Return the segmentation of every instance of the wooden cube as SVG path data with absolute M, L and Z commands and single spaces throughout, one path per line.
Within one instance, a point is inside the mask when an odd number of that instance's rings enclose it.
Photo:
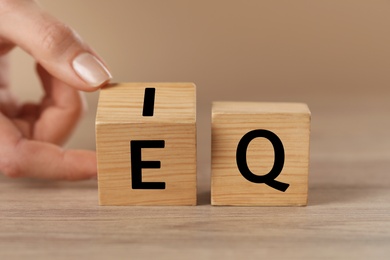
M 211 192 L 212 205 L 259 206 L 302 206 L 307 205 L 308 187 L 309 152 L 310 126 L 310 111 L 306 104 L 294 103 L 266 103 L 244 102 L 214 102 L 212 109 L 212 169 Z
M 196 205 L 196 92 L 195 85 L 191 83 L 126 83 L 112 85 L 101 89 L 100 94 L 96 122 L 96 144 L 98 164 L 98 177 L 99 205 Z

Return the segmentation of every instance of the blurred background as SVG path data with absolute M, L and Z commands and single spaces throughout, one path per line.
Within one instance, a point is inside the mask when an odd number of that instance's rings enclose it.
M 388 120 L 390 112 L 390 14 L 390 1 L 335 0 L 325 1 L 295 0 L 266 1 L 254 0 L 237 1 L 217 0 L 212 1 L 158 0 L 40 0 L 41 5 L 50 12 L 73 27 L 105 59 L 113 74 L 115 82 L 174 82 L 187 81 L 196 83 L 198 98 L 198 149 L 200 177 L 209 175 L 210 149 L 210 126 L 211 102 L 216 100 L 306 102 L 312 111 L 312 141 L 311 146 L 312 162 L 317 163 L 325 157 L 328 163 L 342 158 L 344 162 L 362 161 L 374 157 L 388 163 L 390 158 L 390 125 Z M 12 76 L 13 88 L 23 100 L 38 100 L 42 93 L 39 83 L 34 73 L 33 59 L 18 49 L 12 52 Z M 66 146 L 71 147 L 95 149 L 94 121 L 98 96 L 99 92 L 87 94 L 90 111 Z M 362 113 L 370 119 L 361 122 Z M 350 158 L 349 153 L 354 150 L 354 158 Z

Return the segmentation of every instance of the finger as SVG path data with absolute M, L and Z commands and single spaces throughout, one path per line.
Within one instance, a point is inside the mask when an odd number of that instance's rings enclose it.
M 19 110 L 17 117 L 11 118 L 10 119 L 17 128 L 22 134 L 23 138 L 31 139 L 33 135 L 35 122 L 36 122 L 39 117 L 40 113 L 40 106 L 36 104 L 30 103 L 24 103 Z
M 57 144 L 63 144 L 67 139 L 74 129 L 86 108 L 86 103 L 82 94 L 78 91 L 70 87 L 63 82 L 50 75 L 44 68 L 38 65 L 37 69 L 43 85 L 46 94 L 41 104 L 39 117 L 35 123 L 33 129 L 33 134 L 32 139 L 40 141 L 49 142 Z
M 18 103 L 16 97 L 10 92 L 9 87 L 9 59 L 8 55 L 2 55 L 4 56 L 0 56 L 0 112 L 4 114 L 9 117 L 14 117 L 17 115 L 18 111 Z
M 23 138 L 21 134 L 11 122 L 1 114 L 0 117 L 0 142 L 2 146 L 0 150 L 0 170 L 6 175 L 10 177 L 25 177 L 40 178 L 56 180 L 79 180 L 91 178 L 96 176 L 96 157 L 95 153 L 91 151 L 71 150 L 66 151 L 53 144 L 36 141 L 31 141 Z
M 0 56 L 2 56 L 6 54 L 11 50 L 13 49 L 14 45 L 13 43 L 7 40 L 0 38 Z
M 92 91 L 105 84 L 111 79 L 111 75 L 102 61 L 80 37 L 70 28 L 38 7 L 33 1 L 25 1 L 3 0 L 2 8 L 0 18 L 0 35 L 7 40 L 18 45 L 29 53 L 51 74 L 71 86 L 84 91 Z
M 71 181 L 89 179 L 96 176 L 97 170 L 95 153 L 91 151 L 75 150 L 64 150 L 53 144 L 23 139 L 14 147 L 12 155 L 17 157 L 13 159 L 14 167 L 9 171 L 5 173 L 12 177 L 23 177 L 40 178 L 54 180 L 67 180 Z

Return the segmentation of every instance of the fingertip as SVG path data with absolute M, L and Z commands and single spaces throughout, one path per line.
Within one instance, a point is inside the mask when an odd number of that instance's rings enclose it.
M 82 150 L 68 150 L 64 152 L 64 160 L 65 164 L 69 166 L 69 169 L 62 176 L 64 180 L 73 181 L 92 179 L 97 177 L 97 161 L 95 152 Z
M 88 52 L 84 52 L 76 56 L 72 62 L 72 66 L 76 74 L 85 82 L 90 86 L 92 90 L 96 90 L 108 82 L 112 79 L 112 75 L 103 63 L 95 56 Z

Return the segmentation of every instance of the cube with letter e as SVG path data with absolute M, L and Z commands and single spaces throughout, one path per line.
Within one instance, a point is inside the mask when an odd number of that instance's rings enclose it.
M 214 102 L 212 110 L 212 166 L 211 197 L 212 205 L 261 206 L 302 206 L 307 204 L 309 159 L 310 119 L 310 111 L 306 104 L 296 103 L 267 103 L 245 102 Z
M 98 178 L 99 200 L 100 205 L 196 205 L 196 92 L 195 85 L 191 83 L 127 83 L 111 85 L 102 89 L 100 93 L 98 109 L 96 119 L 96 144 L 98 163 Z

